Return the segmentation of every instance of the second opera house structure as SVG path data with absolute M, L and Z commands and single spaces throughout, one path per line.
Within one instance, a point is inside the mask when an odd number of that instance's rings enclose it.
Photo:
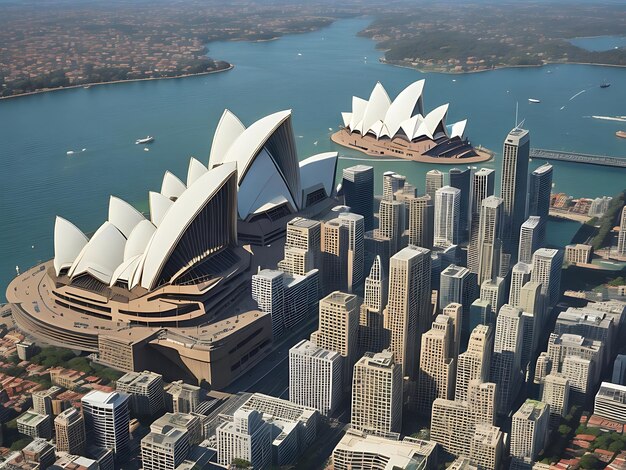
M 262 252 L 265 260 L 272 254 L 271 243 L 284 236 L 286 222 L 297 214 L 315 216 L 333 207 L 337 153 L 325 153 L 298 161 L 290 111 L 283 111 L 264 117 L 247 128 L 227 109 L 219 122 L 212 144 L 208 166 L 191 157 L 185 182 L 170 172 L 165 172 L 160 190 L 148 192 L 149 214 L 143 214 L 128 203 L 112 195 L 109 200 L 107 220 L 89 237 L 68 220 L 57 216 L 54 228 L 54 258 L 21 274 L 8 285 L 7 294 L 15 321 L 22 330 L 45 343 L 96 354 L 100 362 L 124 370 L 156 370 L 167 377 L 205 379 L 215 388 L 223 388 L 261 359 L 272 348 L 272 320 L 247 302 L 255 256 Z

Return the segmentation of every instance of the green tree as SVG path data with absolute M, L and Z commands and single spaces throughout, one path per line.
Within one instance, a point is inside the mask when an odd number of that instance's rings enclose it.
M 623 450 L 626 446 L 626 444 L 621 440 L 618 440 L 614 441 L 609 445 L 608 450 L 612 452 L 619 452 Z
M 558 431 L 562 436 L 566 436 L 570 433 L 572 429 L 571 427 L 564 424 L 559 426 Z
M 252 464 L 248 461 L 244 459 L 236 458 L 232 460 L 231 465 L 235 467 L 237 469 L 248 469 L 252 467 Z
M 599 469 L 603 467 L 602 462 L 594 455 L 588 453 L 581 457 L 580 462 L 580 468 L 585 469 Z

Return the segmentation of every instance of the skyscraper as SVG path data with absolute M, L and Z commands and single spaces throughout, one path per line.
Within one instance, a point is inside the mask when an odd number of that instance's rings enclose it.
M 532 266 L 520 261 L 514 265 L 511 274 L 511 284 L 508 303 L 515 307 L 520 307 L 520 297 L 523 286 L 530 281 Z
M 461 193 L 459 189 L 449 186 L 444 186 L 435 192 L 434 240 L 434 246 L 445 248 L 459 243 L 459 233 L 460 211 Z
M 54 421 L 56 436 L 56 445 L 57 451 L 67 452 L 71 454 L 82 455 L 85 449 L 85 443 L 86 439 L 84 418 L 78 409 L 72 407 L 64 411 L 57 416 Z
M 289 350 L 289 401 L 297 404 L 314 408 L 324 415 L 330 415 L 337 407 L 341 399 L 342 387 L 343 358 L 336 352 L 320 348 L 308 340 L 302 340 Z
M 393 353 L 387 350 L 376 354 L 367 353 L 354 365 L 354 375 L 352 389 L 351 426 L 356 429 L 370 433 L 384 436 L 394 433 L 399 433 L 402 425 L 403 386 L 402 367 L 394 361 Z
M 528 195 L 528 216 L 538 216 L 547 220 L 550 204 L 550 198 L 552 186 L 553 172 L 552 164 L 546 163 L 533 171 L 530 176 Z
M 383 200 L 387 200 L 389 201 L 393 200 L 396 192 L 401 190 L 404 186 L 406 182 L 406 177 L 390 171 L 388 171 L 383 174 Z
M 158 433 L 153 431 L 146 435 L 141 441 L 141 458 L 144 470 L 172 470 L 177 468 L 185 459 L 189 453 L 190 446 L 188 433 L 184 430 L 168 427 Z
M 479 325 L 471 332 L 467 350 L 463 353 L 459 355 L 457 366 L 456 384 L 455 393 L 455 400 L 467 400 L 468 387 L 471 380 L 478 380 L 482 382 L 488 382 L 490 373 L 490 361 L 493 348 L 493 329 L 487 325 Z
M 626 204 L 622 209 L 620 221 L 620 227 L 618 235 L 618 255 L 626 255 Z
M 112 449 L 118 462 L 126 457 L 129 449 L 129 420 L 129 395 L 116 392 L 107 393 L 95 390 L 86 394 L 81 400 L 86 429 L 92 444 L 98 447 Z
M 469 313 L 469 309 L 468 299 L 472 303 L 474 299 L 469 299 L 468 293 L 471 276 L 470 270 L 462 266 L 450 265 L 443 270 L 440 276 L 439 303 L 439 309 L 442 310 L 450 303 L 458 303 L 463 305 Z
M 454 168 L 449 171 L 449 185 L 460 190 L 460 210 L 459 229 L 462 242 L 468 239 L 470 212 L 471 187 L 472 177 L 472 168 L 462 169 Z
M 167 411 L 175 413 L 193 413 L 200 401 L 200 388 L 201 387 L 185 383 L 181 380 L 172 382 L 166 389 L 165 394 Z
M 278 269 L 293 275 L 305 275 L 313 269 L 321 267 L 321 222 L 301 217 L 295 217 L 287 223 L 284 253 L 284 259 L 278 263 Z
M 374 171 L 373 167 L 362 165 L 356 165 L 343 170 L 342 190 L 344 195 L 344 201 L 346 205 L 350 207 L 351 212 L 364 216 L 365 231 L 372 230 L 374 217 L 373 200 L 374 202 Z
M 425 193 L 430 196 L 433 201 L 435 200 L 435 195 L 436 191 L 444 186 L 444 174 L 438 170 L 434 169 L 426 172 L 425 187 Z
M 497 317 L 494 341 L 494 347 L 491 365 L 491 380 L 498 385 L 498 414 L 505 415 L 509 412 L 514 399 L 519 391 L 518 387 L 521 381 L 521 362 L 523 331 L 522 326 L 522 310 L 505 304 L 500 310 Z
M 431 329 L 423 334 L 421 340 L 420 366 L 417 389 L 417 403 L 419 411 L 424 414 L 430 414 L 433 401 L 437 398 L 451 399 L 453 394 L 453 385 L 455 370 L 455 361 L 453 357 L 453 327 L 452 318 L 444 315 L 438 315 L 433 323 Z
M 324 295 L 338 290 L 347 291 L 348 264 L 349 228 L 336 218 L 325 222 L 322 225 L 321 247 L 322 251 L 322 282 Z
M 360 345 L 359 349 L 361 353 L 368 352 L 379 352 L 388 347 L 389 347 L 389 337 L 384 327 L 384 310 L 387 305 L 387 277 L 382 264 L 380 256 L 376 256 L 368 277 L 365 279 L 364 292 L 364 300 L 360 308 L 360 324 L 359 337 Z
M 531 281 L 540 282 L 542 285 L 542 293 L 544 297 L 546 308 L 551 308 L 555 306 L 559 299 L 560 295 L 560 288 L 561 270 L 563 262 L 563 254 L 562 250 L 555 249 L 539 248 L 533 255 L 532 263 L 533 267 L 531 277 Z
M 502 172 L 501 177 L 501 196 L 504 206 L 504 226 L 503 235 L 505 252 L 513 256 L 517 255 L 517 238 L 522 224 L 526 218 L 526 210 L 528 167 L 530 147 L 529 131 L 515 127 L 506 137 L 503 148 Z
M 501 308 L 506 302 L 506 279 L 499 277 L 494 280 L 486 280 L 482 283 L 480 291 L 480 299 L 488 303 L 490 307 L 489 317 L 485 319 L 486 323 L 484 323 L 495 327 L 496 316 Z
M 487 280 L 492 280 L 499 276 L 502 248 L 503 211 L 503 200 L 495 196 L 489 196 L 482 201 L 481 207 L 477 245 L 478 251 L 478 284 L 480 285 Z
M 385 328 L 390 331 L 390 349 L 393 353 L 395 361 L 402 365 L 403 376 L 416 377 L 416 345 L 416 341 L 427 328 L 432 319 L 430 277 L 430 250 L 410 245 L 394 255 L 390 260 L 389 293 L 388 304 L 384 314 Z
M 478 245 L 479 239 L 479 230 L 480 214 L 483 200 L 488 197 L 494 195 L 495 175 L 495 170 L 483 168 L 473 173 L 472 180 L 470 202 L 470 227 L 468 253 L 468 267 L 472 273 L 478 273 L 479 257 Z
M 458 303 L 449 303 L 442 311 L 442 315 L 450 317 L 452 321 L 451 350 L 451 354 L 455 362 L 457 362 L 461 348 L 462 338 L 462 333 L 465 329 L 465 323 L 467 320 L 463 318 L 463 306 Z
M 433 236 L 434 210 L 433 201 L 427 194 L 419 197 L 414 197 L 403 199 L 408 211 L 408 243 L 426 248 L 431 249 L 433 245 Z
M 285 278 L 286 274 L 282 271 L 265 269 L 252 276 L 251 285 L 252 298 L 256 301 L 259 309 L 263 312 L 270 314 L 272 322 L 272 334 L 274 338 L 278 338 L 283 335 L 284 325 L 284 304 Z
M 564 376 L 555 372 L 546 376 L 541 387 L 542 388 L 541 401 L 549 405 L 550 417 L 550 423 L 552 427 L 557 428 L 562 417 L 566 416 L 569 411 L 569 380 Z
M 512 458 L 510 470 L 516 470 L 531 469 L 533 464 L 544 447 L 546 443 L 549 429 L 549 406 L 544 403 L 533 400 L 526 400 L 513 416 L 512 420 L 511 435 L 511 446 L 510 453 Z
M 218 463 L 227 466 L 231 464 L 234 459 L 241 459 L 247 461 L 256 469 L 268 469 L 272 460 L 272 447 L 271 426 L 262 419 L 262 413 L 255 410 L 238 409 L 233 416 L 233 421 L 224 422 L 218 426 L 216 432 L 218 456 Z
M 379 212 L 379 228 L 375 231 L 378 235 L 389 239 L 389 245 L 390 255 L 394 254 L 402 248 L 403 244 L 403 237 L 405 229 L 405 207 L 403 201 L 383 199 L 380 203 Z
M 362 293 L 363 282 L 364 278 L 364 217 L 358 214 L 347 212 L 339 214 L 338 220 L 348 229 L 347 266 L 347 293 Z
M 542 246 L 544 240 L 542 235 L 545 231 L 545 220 L 537 216 L 531 216 L 523 223 L 520 229 L 519 236 L 518 261 L 528 264 L 532 262 L 532 256 L 534 252 Z
M 520 291 L 519 300 L 517 307 L 521 308 L 523 312 L 531 313 L 534 317 L 536 323 L 539 327 L 543 327 L 547 319 L 544 317 L 543 296 L 541 292 L 541 283 L 533 281 L 529 281 L 524 285 Z
M 142 372 L 129 372 L 116 381 L 116 390 L 130 395 L 130 406 L 135 415 L 144 416 L 154 416 L 164 408 L 164 393 L 162 376 L 153 372 L 147 371 Z

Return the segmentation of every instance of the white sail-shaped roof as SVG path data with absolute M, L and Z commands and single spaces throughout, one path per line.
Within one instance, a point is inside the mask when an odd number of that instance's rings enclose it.
M 423 121 L 423 117 L 419 114 L 406 120 L 401 123 L 401 128 L 409 139 L 413 138 Z
M 223 185 L 226 180 L 236 174 L 237 168 L 235 162 L 226 162 L 203 175 L 177 199 L 165 215 L 160 226 L 154 234 L 144 255 L 141 283 L 142 287 L 149 289 L 154 288 L 163 266 L 170 257 L 177 242 L 184 234 L 188 226 L 192 223 L 199 212 Z M 216 221 L 216 223 L 223 223 L 223 221 Z
M 424 119 L 424 123 L 432 136 L 436 137 L 437 130 L 445 132 L 445 120 L 448 110 L 449 104 L 444 104 L 434 109 L 426 115 Z
M 234 162 L 237 164 L 238 176 L 238 183 L 241 184 L 242 180 L 257 154 L 276 130 L 291 116 L 291 110 L 285 110 L 267 116 L 255 122 L 242 133 L 231 146 L 222 162 Z
M 166 213 L 174 202 L 168 197 L 156 192 L 150 191 L 149 196 L 150 216 L 153 224 L 158 227 Z
M 226 109 L 222 115 L 216 129 L 211 147 L 209 159 L 209 168 L 212 168 L 224 162 L 224 159 L 229 149 L 238 137 L 244 132 L 246 128 L 241 122 L 230 110 Z
M 120 230 L 110 222 L 106 221 L 100 227 L 80 252 L 69 271 L 68 275 L 72 278 L 82 274 L 88 274 L 106 284 L 110 283 L 112 275 L 115 270 L 123 261 L 124 250 L 126 239 Z
M 357 129 L 362 134 L 366 134 L 370 129 L 373 124 L 384 119 L 387 112 L 391 104 L 388 94 L 380 82 L 378 82 L 372 92 L 368 101 L 362 120 Z
M 112 195 L 110 198 L 109 205 L 108 221 L 117 227 L 127 239 L 136 225 L 143 220 L 145 220 L 144 216 L 136 209 L 125 201 Z
M 163 180 L 161 188 L 161 194 L 169 198 L 174 199 L 180 197 L 186 188 L 185 184 L 176 176 L 172 173 L 170 171 L 166 171 Z
M 467 119 L 453 123 L 450 132 L 450 136 L 451 138 L 458 137 L 462 139 L 464 135 L 466 126 L 467 124 Z
M 349 126 L 351 130 L 356 130 L 363 118 L 368 102 L 360 97 L 353 96 L 352 101 L 352 109 L 350 125 Z
M 133 276 L 140 264 L 142 256 L 140 255 L 136 255 L 126 260 L 116 268 L 111 277 L 110 286 L 114 285 L 119 281 L 123 281 L 129 284 Z
M 413 83 L 405 88 L 394 100 L 389 107 L 384 118 L 384 122 L 389 130 L 390 136 L 394 136 L 400 128 L 403 121 L 407 120 L 417 114 L 423 114 L 423 99 L 422 94 L 425 82 L 423 79 Z
M 200 162 L 196 158 L 191 157 L 188 169 L 187 178 L 187 187 L 191 186 L 198 178 L 208 171 L 207 167 L 206 167 Z
M 352 113 L 350 112 L 342 112 L 342 118 L 344 126 L 345 127 L 349 128 L 352 116 Z
M 415 132 L 411 138 L 412 140 L 421 137 L 426 137 L 430 139 L 433 139 L 433 135 L 428 127 L 428 125 L 424 119 L 423 121 L 421 121 L 418 127 Z
M 157 228 L 148 220 L 145 219 L 137 224 L 129 236 L 124 249 L 124 261 L 128 260 L 128 259 L 144 253 L 148 243 Z
M 384 125 L 385 124 L 381 121 L 377 121 L 369 128 L 368 133 L 374 134 L 373 135 L 377 138 L 378 138 L 383 129 Z
M 80 229 L 70 222 L 63 218 L 57 216 L 55 221 L 54 236 L 54 266 L 57 277 L 61 270 L 70 267 L 89 240 Z
M 321 182 L 326 192 L 327 196 L 331 197 L 335 180 L 336 168 L 338 160 L 338 152 L 327 152 L 312 156 L 300 162 L 301 176 L 301 182 L 303 191 Z

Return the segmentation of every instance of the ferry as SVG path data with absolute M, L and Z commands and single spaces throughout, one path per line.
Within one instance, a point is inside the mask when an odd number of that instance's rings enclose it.
M 626 131 L 624 131 L 620 130 L 615 133 L 616 136 L 622 138 L 626 139 Z
M 529 103 L 534 103 L 536 104 L 542 102 L 538 99 L 530 98 L 528 100 Z
M 137 139 L 135 143 L 135 144 L 139 145 L 140 144 L 146 144 L 151 143 L 155 140 L 153 136 L 146 136 L 148 137 Z

